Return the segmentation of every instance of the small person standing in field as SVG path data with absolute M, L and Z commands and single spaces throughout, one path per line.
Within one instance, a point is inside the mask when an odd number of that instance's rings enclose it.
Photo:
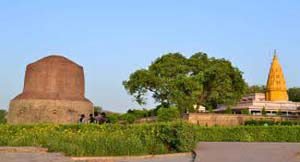
M 90 123 L 96 123 L 95 118 L 92 113 L 91 115 L 90 113 L 89 122 Z
M 100 116 L 98 112 L 95 112 L 94 114 L 95 118 L 94 116 L 95 120 L 95 123 L 99 124 L 101 119 L 101 114 Z
M 101 117 L 100 124 L 102 124 L 107 123 L 108 119 L 107 121 L 106 113 L 104 112 L 101 113 Z
M 99 115 L 97 111 L 95 114 L 95 123 L 99 124 L 103 124 L 107 122 L 106 114 L 103 112 Z
M 83 113 L 80 117 L 79 122 L 81 124 L 85 123 L 86 122 L 85 115 Z

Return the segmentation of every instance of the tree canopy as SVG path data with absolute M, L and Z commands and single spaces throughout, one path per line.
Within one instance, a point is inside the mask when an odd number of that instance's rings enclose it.
M 2 124 L 6 123 L 6 117 L 7 111 L 5 110 L 0 110 L 0 124 Z
M 295 102 L 300 102 L 300 88 L 296 87 L 292 88 L 289 88 L 288 92 L 289 100 Z
M 251 85 L 253 86 L 248 86 L 246 94 L 247 92 L 247 94 L 260 93 L 265 93 L 266 91 L 266 86 L 262 85 Z
M 179 53 L 169 53 L 158 58 L 146 69 L 140 69 L 131 74 L 128 80 L 124 81 L 123 85 L 130 95 L 134 96 L 135 100 L 140 104 L 145 104 L 147 93 L 150 92 L 157 103 L 158 102 L 163 107 L 177 106 L 181 111 L 192 110 L 194 105 L 202 105 L 208 108 L 215 108 L 220 104 L 230 105 L 236 103 L 246 91 L 246 84 L 242 76 L 242 72 L 237 68 L 232 65 L 230 61 L 223 59 L 217 59 L 213 57 L 209 57 L 206 53 L 199 52 L 188 58 Z

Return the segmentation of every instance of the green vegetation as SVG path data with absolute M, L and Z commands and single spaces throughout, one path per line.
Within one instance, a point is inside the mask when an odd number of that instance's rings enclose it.
M 225 111 L 225 114 L 232 114 L 233 113 L 231 108 L 232 107 L 228 106 Z
M 241 114 L 248 115 L 250 115 L 250 113 L 248 109 L 243 109 L 242 111 L 241 109 Z
M 249 142 L 300 142 L 300 127 L 295 124 L 289 124 L 283 121 L 280 126 L 272 126 L 272 123 L 268 123 L 269 126 L 254 126 L 253 121 L 249 126 L 227 127 L 206 127 L 188 124 L 184 122 L 178 121 L 179 122 L 145 124 L 125 125 L 114 124 L 96 125 L 31 125 L 27 126 L 15 125 L 0 125 L 0 146 L 38 146 L 47 148 L 51 151 L 56 152 L 63 152 L 67 155 L 72 156 L 111 156 L 132 155 L 161 154 L 179 152 L 188 152 L 194 149 L 197 142 L 201 141 L 218 142 L 222 141 Z M 261 123 L 254 125 L 261 125 Z
M 207 54 L 199 52 L 188 58 L 179 53 L 170 53 L 158 58 L 146 69 L 140 69 L 131 74 L 128 80 L 123 82 L 123 85 L 130 95 L 132 95 L 139 104 L 145 104 L 145 98 L 149 92 L 156 102 L 160 103 L 161 107 L 167 107 L 177 106 L 182 113 L 194 111 L 193 106 L 194 104 L 202 105 L 210 109 L 215 109 L 219 104 L 231 105 L 239 101 L 242 96 L 246 91 L 247 86 L 242 76 L 242 72 L 237 68 L 232 65 L 230 61 L 223 59 L 217 59 L 213 57 L 208 57 Z
M 106 115 L 108 119 L 108 123 L 114 124 L 119 123 L 132 124 L 139 120 L 140 119 L 149 117 L 153 117 L 153 116 L 157 115 L 157 109 L 149 109 L 151 110 L 144 109 L 140 110 L 136 109 L 130 109 L 126 112 L 128 113 L 119 114 L 115 113 L 107 113 Z
M 128 124 L 132 124 L 136 121 L 137 117 L 136 119 L 135 115 L 128 113 L 121 115 L 120 118 L 121 120 Z
M 6 117 L 7 111 L 5 110 L 0 110 L 0 124 L 5 124 L 6 122 Z
M 103 111 L 103 108 L 100 106 L 94 106 L 94 111 L 99 113 Z
M 195 127 L 195 130 L 197 135 L 197 139 L 198 141 L 221 142 L 300 142 L 300 126 L 240 126 L 238 127 Z
M 118 114 L 110 113 L 112 114 L 107 114 L 107 118 L 109 123 L 114 124 L 118 123 L 120 119 L 120 115 Z
M 246 91 L 247 94 L 260 93 L 265 93 L 266 91 L 266 87 L 263 85 L 251 85 L 253 86 L 248 86 L 247 89 L 247 93 Z
M 263 107 L 262 111 L 262 115 L 265 116 L 267 115 L 267 112 L 265 107 Z
M 157 116 L 157 120 L 161 122 L 175 121 L 180 119 L 180 113 L 178 109 L 179 108 L 173 107 L 169 107 L 171 108 L 160 108 L 157 113 L 158 113 Z
M 288 91 L 289 100 L 295 102 L 300 102 L 300 88 L 296 87 L 292 88 L 291 87 Z
M 245 124 L 245 125 L 258 126 L 262 126 L 266 125 L 270 126 L 277 125 L 281 126 L 279 125 L 286 126 L 292 126 L 299 125 L 300 127 L 300 122 L 299 120 L 293 121 L 279 121 L 263 120 L 248 120 L 250 121 L 246 121 Z
M 63 152 L 71 156 L 106 156 L 129 155 L 160 154 L 176 152 L 189 152 L 195 147 L 196 141 L 195 133 L 191 125 L 181 122 L 177 122 L 175 123 L 162 123 L 133 125 L 108 125 L 110 124 L 102 125 L 34 125 L 30 126 L 12 125 L 0 125 L 0 146 L 39 146 L 47 148 L 51 151 L 59 152 Z

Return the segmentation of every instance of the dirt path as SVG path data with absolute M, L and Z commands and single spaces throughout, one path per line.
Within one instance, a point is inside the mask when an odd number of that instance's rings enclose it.
M 60 154 L 54 153 L 18 153 L 14 152 L 16 153 L 0 153 L 0 162 L 75 162 L 70 159 Z

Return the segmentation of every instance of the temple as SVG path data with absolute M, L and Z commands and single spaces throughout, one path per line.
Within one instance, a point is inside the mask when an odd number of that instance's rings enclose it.
M 288 95 L 287 90 L 286 83 L 282 69 L 277 56 L 276 51 L 275 52 L 274 57 L 271 66 L 269 74 L 267 83 L 266 96 L 266 100 L 269 101 L 288 101 Z
M 289 101 L 286 83 L 283 71 L 281 66 L 277 55 L 275 50 L 273 60 L 271 64 L 266 87 L 266 93 L 257 93 L 244 96 L 238 104 L 232 107 L 233 113 L 237 114 L 241 114 L 244 109 L 251 114 L 256 115 L 262 115 L 263 111 L 268 115 L 294 116 L 300 116 L 300 102 L 293 102 Z M 214 111 L 219 112 L 223 112 L 227 110 L 227 106 L 223 105 Z

